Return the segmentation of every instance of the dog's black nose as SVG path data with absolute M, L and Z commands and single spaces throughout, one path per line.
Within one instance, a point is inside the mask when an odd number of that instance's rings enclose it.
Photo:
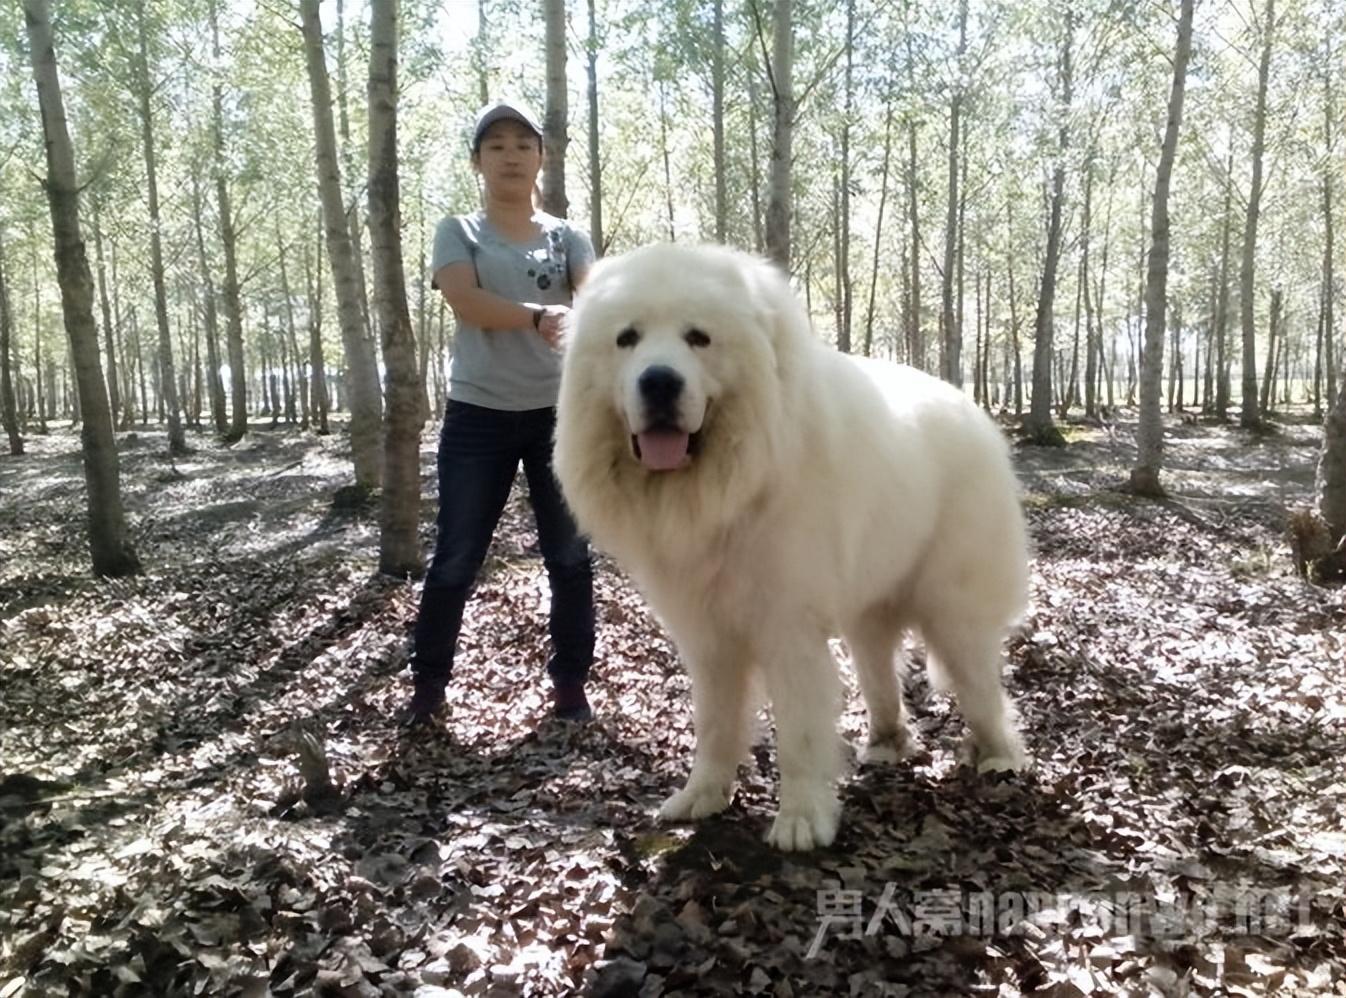
M 656 411 L 672 409 L 685 385 L 682 375 L 672 368 L 664 365 L 654 365 L 644 370 L 638 380 L 639 391 L 647 406 Z

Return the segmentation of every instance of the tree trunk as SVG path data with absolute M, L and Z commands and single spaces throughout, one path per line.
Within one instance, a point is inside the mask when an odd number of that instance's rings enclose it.
M 748 185 L 748 199 L 752 206 L 752 252 L 758 253 L 766 252 L 766 231 L 763 227 L 762 214 L 762 160 L 758 154 L 758 94 L 755 71 L 748 70 L 748 174 L 750 178 Z
M 1067 8 L 1065 29 L 1060 58 L 1058 100 L 1065 113 L 1058 130 L 1057 158 L 1053 173 L 1047 242 L 1035 326 L 1032 391 L 1029 414 L 1023 426 L 1029 441 L 1036 444 L 1058 446 L 1064 444 L 1064 439 L 1054 425 L 1051 410 L 1051 365 L 1053 350 L 1054 304 L 1061 240 L 1065 177 L 1065 161 L 1069 148 L 1069 114 L 1073 93 L 1072 45 L 1075 13 Z
M 294 362 L 294 354 L 292 350 L 293 334 L 293 326 L 289 322 L 280 334 L 281 377 L 284 401 L 285 420 L 287 424 L 293 426 L 297 421 L 297 391 L 296 382 L 300 379 L 293 376 L 292 366 Z M 289 308 L 287 303 L 287 313 Z
M 840 352 L 850 352 L 842 349 L 843 341 L 844 310 L 842 285 L 843 279 L 841 259 L 843 254 L 842 242 L 841 209 L 841 179 L 839 174 L 834 174 L 832 191 L 831 208 L 832 215 L 829 230 L 832 236 L 833 276 L 833 289 L 832 300 L 834 316 L 834 331 L 837 347 Z
M 1280 405 L 1287 407 L 1292 404 L 1291 391 L 1291 382 L 1292 368 L 1298 371 L 1302 341 L 1298 341 L 1292 346 L 1285 331 L 1289 325 L 1289 316 L 1283 311 L 1280 317 L 1282 334 L 1280 338 L 1282 344 L 1278 350 L 1278 366 L 1280 370 Z M 1273 393 L 1272 407 L 1277 403 Z
M 595 0 L 587 0 L 588 21 L 587 60 L 586 66 L 588 107 L 588 144 L 590 183 L 590 235 L 595 254 L 601 257 L 604 251 L 602 203 L 602 166 L 600 152 L 598 81 L 596 71 L 599 48 L 596 20 Z M 717 56 L 717 90 L 715 94 L 715 120 L 717 199 L 722 198 L 723 188 L 723 133 L 722 110 L 723 71 L 722 67 L 723 41 L 721 18 L 722 0 L 716 0 Z M 722 242 L 721 226 L 722 202 L 717 200 L 717 240 Z
M 121 403 L 120 412 L 111 409 L 112 415 L 119 428 L 126 429 L 133 425 L 135 396 L 133 379 L 135 367 L 135 359 L 133 355 L 128 362 L 129 337 L 121 335 L 123 329 L 117 254 L 117 244 L 115 239 L 109 239 L 109 256 L 112 316 L 112 326 L 119 335 L 119 346 L 122 362 L 120 366 L 120 386 Z
M 947 184 L 948 190 L 941 290 L 940 337 L 940 377 L 956 385 L 961 385 L 958 345 L 955 341 L 953 305 L 954 260 L 957 227 L 961 109 L 963 99 L 962 64 L 966 50 L 967 0 L 960 0 L 958 10 L 959 38 L 955 66 L 958 77 L 952 91 L 949 116 L 948 167 Z
M 1263 419 L 1269 415 L 1274 401 L 1274 391 L 1278 357 L 1277 350 L 1281 343 L 1281 324 L 1282 288 L 1274 288 L 1272 294 L 1265 365 L 1259 400 L 1259 416 Z
M 990 377 L 990 356 L 992 340 L 991 323 L 992 292 L 991 277 L 991 272 L 988 267 L 985 273 L 985 293 L 984 336 L 985 342 L 982 355 L 980 371 L 983 390 L 983 404 L 989 413 L 992 403 L 992 385 Z
M 1222 225 L 1221 255 L 1218 282 L 1218 293 L 1215 316 L 1216 380 L 1215 415 L 1221 422 L 1227 419 L 1231 392 L 1228 350 L 1229 286 L 1229 268 L 1232 225 L 1233 165 L 1233 145 L 1231 140 L 1227 161 L 1224 211 Z
M 983 354 L 984 349 L 982 323 L 982 285 L 980 273 L 974 273 L 974 353 L 973 380 L 973 399 L 976 404 L 981 405 L 985 402 L 981 375 Z
M 1201 403 L 1200 390 L 1201 392 L 1202 366 L 1203 359 L 1202 352 L 1202 333 L 1199 326 L 1193 333 L 1193 362 L 1192 375 L 1193 381 L 1191 406 L 1199 410 Z
M 748 104 L 748 122 L 750 181 L 749 185 L 755 253 L 763 253 L 765 245 L 763 214 L 760 198 L 761 183 L 757 128 L 757 96 L 756 73 L 750 69 L 747 73 L 749 99 Z
M 312 412 L 312 424 L 318 436 L 330 434 L 328 423 L 329 398 L 327 388 L 321 332 L 322 322 L 321 308 L 322 290 L 322 249 L 323 237 L 320 212 L 316 246 L 316 265 L 311 265 L 307 248 L 304 254 L 305 280 L 307 292 L 308 312 L 310 376 L 310 393 Z
M 1068 362 L 1063 358 L 1060 388 L 1057 398 L 1057 414 L 1063 421 L 1067 418 L 1071 407 L 1075 401 L 1079 362 L 1080 331 L 1083 318 L 1083 299 L 1084 291 L 1082 260 L 1077 275 L 1071 345 Z
M 1255 253 L 1260 210 L 1269 66 L 1274 28 L 1274 0 L 1267 0 L 1263 23 L 1263 42 L 1258 75 L 1258 87 L 1254 122 L 1252 156 L 1253 161 L 1240 274 L 1240 305 L 1242 325 L 1242 395 L 1240 424 L 1245 428 L 1256 428 L 1260 425 L 1256 363 L 1255 288 Z
M 1320 286 L 1319 303 L 1316 327 L 1312 386 L 1312 396 L 1315 418 L 1322 419 L 1324 410 L 1322 386 L 1323 378 L 1323 361 L 1325 330 L 1325 309 L 1328 290 L 1325 282 Z
M 1179 23 L 1165 135 L 1156 174 L 1151 223 L 1151 241 L 1146 288 L 1146 317 L 1144 369 L 1141 385 L 1141 404 L 1137 442 L 1137 462 L 1131 472 L 1129 487 L 1138 494 L 1162 495 L 1164 491 L 1160 482 L 1163 440 L 1161 404 L 1161 384 L 1167 297 L 1170 223 L 1168 209 L 1169 188 L 1182 120 L 1187 65 L 1190 56 L 1194 0 L 1181 0 Z
M 660 129 L 660 151 L 663 168 L 663 172 L 667 230 L 667 238 L 670 243 L 676 241 L 674 195 L 671 173 L 671 159 L 668 129 L 668 117 L 666 105 L 667 93 L 666 81 L 659 80 L 656 85 L 658 96 L 658 114 Z
M 217 75 L 212 90 L 212 126 L 215 157 L 214 170 L 218 216 L 225 266 L 225 276 L 222 294 L 226 320 L 226 345 L 230 375 L 230 398 L 231 418 L 225 441 L 236 442 L 247 432 L 247 390 L 242 327 L 243 316 L 237 260 L 237 235 L 231 206 L 226 169 L 227 162 L 223 131 L 222 86 Z M 209 10 L 211 26 L 213 60 L 217 66 L 221 65 L 219 38 L 217 0 L 212 0 Z
M 1150 234 L 1147 230 L 1148 217 L 1153 208 L 1152 198 L 1147 200 L 1142 167 L 1142 178 L 1139 186 L 1138 213 L 1140 218 L 1138 247 L 1136 257 L 1137 262 L 1134 333 L 1131 337 L 1131 359 L 1128 372 L 1128 404 L 1134 403 L 1143 364 L 1143 355 L 1145 347 L 1145 298 L 1147 279 L 1148 257 L 1152 242 Z M 1128 320 L 1128 331 L 1131 332 L 1131 324 Z
M 197 251 L 202 283 L 202 306 L 207 354 L 206 387 L 213 422 L 216 432 L 223 436 L 229 432 L 229 423 L 223 386 L 220 375 L 219 328 L 215 289 L 210 265 L 205 248 L 202 202 L 199 183 L 194 172 L 192 180 L 194 224 Z
M 1092 142 L 1085 164 L 1085 185 L 1081 231 L 1081 255 L 1079 273 L 1080 284 L 1077 310 L 1083 305 L 1084 337 L 1085 342 L 1084 409 L 1086 418 L 1096 418 L 1096 386 L 1092 383 L 1097 375 L 1097 358 L 1095 350 L 1094 323 L 1094 311 L 1090 293 L 1090 254 L 1092 235 L 1093 207 L 1092 196 L 1095 172 L 1096 147 Z M 1077 332 L 1072 364 L 1071 383 L 1071 394 L 1075 395 L 1078 370 L 1078 336 Z
M 794 116 L 792 0 L 775 0 L 773 11 L 773 58 L 768 70 L 773 94 L 773 138 L 770 159 L 770 175 L 765 238 L 767 255 L 784 271 L 790 272 L 791 256 L 792 149 Z
M 925 370 L 925 344 L 922 330 L 920 264 L 921 247 L 919 211 L 919 167 L 917 143 L 917 116 L 911 112 L 908 119 L 908 136 L 909 152 L 907 174 L 908 202 L 908 216 L 910 228 L 910 279 L 908 341 L 909 364 L 919 369 Z M 915 64 L 910 31 L 906 40 L 911 91 L 916 93 Z
M 1181 343 L 1181 311 L 1179 306 L 1175 303 L 1172 315 L 1172 320 L 1169 324 L 1170 334 L 1170 357 L 1168 370 L 1169 374 L 1167 392 L 1167 407 L 1170 412 L 1182 409 L 1183 373 Z
M 1084 381 L 1084 412 L 1086 419 L 1097 419 L 1098 386 L 1096 382 L 1101 354 L 1101 344 L 1095 336 L 1094 308 L 1091 293 L 1090 250 L 1092 219 L 1092 196 L 1094 164 L 1091 156 L 1086 164 L 1085 202 L 1081 241 L 1081 261 L 1080 272 L 1083 285 L 1083 301 L 1085 317 L 1085 349 L 1086 357 Z
M 144 4 L 137 6 L 137 25 L 139 52 L 138 71 L 138 98 L 150 225 L 151 268 L 158 342 L 158 365 L 161 388 L 160 401 L 167 415 L 169 454 L 180 455 L 188 452 L 181 416 L 181 403 L 178 394 L 174 356 L 169 322 L 162 245 L 151 96 L 152 86 L 149 66 L 146 13 Z
M 962 351 L 965 319 L 965 284 L 966 234 L 965 221 L 968 184 L 967 180 L 968 164 L 968 140 L 969 130 L 965 125 L 962 131 L 961 177 L 959 202 L 956 224 L 955 292 L 954 319 L 952 333 L 951 369 L 954 384 L 959 388 L 963 387 Z
M 724 119 L 725 70 L 724 65 L 725 43 L 723 16 L 723 0 L 712 0 L 713 16 L 712 63 L 712 107 L 713 169 L 715 177 L 715 242 L 723 244 L 727 239 L 727 173 Z M 593 0 L 589 0 L 591 23 L 593 15 Z M 594 242 L 596 248 L 602 244 Z
M 93 221 L 97 286 L 103 324 L 105 350 L 107 358 L 107 367 L 106 376 L 109 398 L 109 407 L 114 419 L 121 407 L 115 336 L 116 331 L 113 324 L 104 263 L 103 244 L 99 210 L 99 198 L 93 198 Z
M 1346 574 L 1346 385 L 1342 385 L 1325 419 L 1323 445 L 1316 473 L 1317 512 L 1325 523 L 1328 531 L 1328 549 L 1334 553 L 1328 557 L 1334 564 L 1334 574 Z
M 567 217 L 569 204 L 565 187 L 565 163 L 568 140 L 568 90 L 566 76 L 566 41 L 565 0 L 542 0 L 545 29 L 546 97 L 544 117 L 545 169 L 543 179 L 543 211 L 562 218 Z
M 423 419 L 416 346 L 407 305 L 401 249 L 397 135 L 398 0 L 373 0 L 371 7 L 371 51 L 368 89 L 369 113 L 369 216 L 374 268 L 375 304 L 378 313 L 387 377 L 388 414 L 384 437 L 384 472 L 380 524 L 380 572 L 396 576 L 420 575 L 424 566 L 418 538 L 420 502 L 419 443 Z
M 1008 289 L 1008 301 L 1010 312 L 1010 334 L 1008 338 L 1008 344 L 1012 353 L 1013 391 L 1015 417 L 1020 418 L 1023 414 L 1023 387 L 1022 354 L 1019 334 L 1020 324 L 1018 309 L 1014 262 L 1015 256 L 1013 249 L 1013 212 L 1012 203 L 1007 203 L 1007 239 L 1006 246 Z
M 1336 292 L 1335 277 L 1333 191 L 1335 173 L 1340 165 L 1332 163 L 1330 156 L 1323 178 L 1324 246 L 1323 277 L 1324 299 L 1322 306 L 1323 342 L 1322 352 L 1326 377 L 1327 408 L 1334 408 L 1337 396 L 1337 361 L 1335 338 L 1334 300 Z M 1331 144 L 1331 121 L 1333 110 L 1331 103 L 1330 78 L 1329 72 L 1328 108 L 1325 126 L 1329 148 Z
M 487 0 L 477 0 L 478 26 L 471 45 L 471 61 L 477 77 L 478 97 L 478 104 L 485 107 L 490 101 L 489 59 L 492 49 L 490 35 L 488 29 L 488 8 Z
M 324 56 L 318 0 L 301 0 L 304 39 L 315 125 L 317 178 L 325 225 L 327 248 L 336 293 L 338 317 L 347 363 L 346 389 L 351 413 L 351 437 L 356 484 L 371 489 L 379 486 L 381 471 L 380 461 L 381 403 L 375 354 L 361 310 L 357 267 L 346 219 L 331 111 L 330 85 Z
M 340 141 L 339 149 L 341 168 L 340 176 L 348 183 L 353 183 L 360 171 L 349 126 L 347 67 L 344 22 L 344 0 L 337 0 L 335 33 L 337 45 L 337 84 L 336 101 Z M 361 199 L 356 192 L 343 190 L 346 221 L 354 264 L 354 277 L 360 314 L 365 328 L 365 337 L 373 347 L 373 332 L 366 283 L 360 207 Z
M 890 102 L 886 108 L 885 119 L 884 148 L 881 172 L 880 197 L 877 212 L 870 286 L 865 321 L 865 330 L 863 351 L 865 356 L 871 356 L 873 343 L 873 325 L 879 264 L 882 253 L 882 228 L 887 199 L 891 150 L 892 106 Z
M 1211 414 L 1214 410 L 1216 372 L 1214 363 L 1216 331 L 1215 314 L 1219 297 L 1218 280 L 1218 271 L 1212 273 L 1207 325 L 1206 346 L 1203 374 L 1202 397 L 1202 411 Z
M 840 324 L 837 348 L 845 354 L 852 351 L 851 339 L 853 304 L 853 296 L 850 272 L 850 197 L 851 177 L 850 144 L 851 121 L 854 113 L 854 75 L 853 71 L 855 12 L 855 0 L 846 0 L 846 34 L 843 118 L 842 122 L 839 205 L 839 243 L 837 256 L 840 280 Z
M 24 454 L 24 445 L 20 430 L 12 373 L 12 319 L 8 291 L 8 278 L 6 274 L 3 243 L 0 243 L 0 421 L 8 438 L 10 455 L 17 456 Z
M 107 394 L 99 357 L 97 332 L 93 312 L 93 284 L 78 219 L 78 188 L 74 153 L 68 131 L 53 42 L 48 0 L 24 0 L 25 21 L 43 128 L 48 173 L 45 184 L 51 214 L 62 309 L 84 410 L 81 438 L 87 492 L 89 537 L 94 573 L 101 576 L 124 576 L 139 573 L 140 564 L 127 533 L 120 489 L 120 470 Z
M 44 356 L 42 340 L 42 321 L 41 282 L 40 278 L 37 252 L 38 242 L 35 222 L 30 219 L 29 234 L 31 273 L 33 300 L 33 335 L 34 379 L 37 423 L 39 435 L 48 434 L 47 420 L 48 400 L 44 376 Z
M 911 251 L 909 261 L 909 308 L 908 343 L 909 363 L 918 369 L 925 370 L 925 344 L 922 327 L 920 253 L 921 249 L 918 198 L 916 128 L 914 120 L 910 123 L 909 132 L 908 201 Z
M 147 426 L 149 421 L 149 398 L 145 370 L 144 348 L 140 335 L 137 310 L 133 307 L 129 311 L 129 316 L 139 392 L 140 418 L 141 427 Z
M 190 309 L 189 314 L 189 325 L 191 337 L 191 360 L 192 380 L 190 417 L 189 425 L 198 431 L 202 428 L 201 421 L 203 394 L 203 384 L 200 353 L 200 330 L 195 309 Z
M 1106 291 L 1111 240 L 1111 221 L 1113 205 L 1113 181 L 1116 175 L 1118 160 L 1114 160 L 1110 169 L 1108 199 L 1105 214 L 1098 277 L 1093 300 L 1096 304 L 1095 319 L 1095 335 L 1097 342 L 1100 381 L 1106 379 L 1107 407 L 1111 410 L 1113 403 L 1112 373 L 1116 363 L 1110 364 L 1103 340 L 1104 334 Z M 1101 389 L 1095 402 L 1101 405 L 1103 393 Z M 1115 332 L 1113 342 L 1115 348 Z
M 284 300 L 286 331 L 286 350 L 289 362 L 294 366 L 294 388 L 287 402 L 287 417 L 294 422 L 294 395 L 299 397 L 301 429 L 305 429 L 309 426 L 310 415 L 309 388 L 302 371 L 293 303 L 286 264 L 287 249 L 277 223 L 276 234 L 282 295 Z

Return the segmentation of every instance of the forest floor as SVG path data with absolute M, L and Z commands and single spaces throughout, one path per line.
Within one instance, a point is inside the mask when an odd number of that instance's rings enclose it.
M 1036 547 L 1032 610 L 1010 643 L 1008 680 L 1036 766 L 1031 773 L 975 777 L 953 761 L 962 726 L 954 707 L 913 668 L 906 687 L 926 752 L 897 767 L 854 767 L 842 783 L 843 821 L 835 845 L 809 854 L 779 854 L 762 844 L 776 798 L 774 747 L 764 733 L 728 812 L 695 826 L 659 826 L 653 812 L 686 776 L 692 746 L 688 686 L 672 648 L 629 583 L 605 560 L 597 573 L 600 639 L 592 724 L 568 727 L 547 717 L 545 579 L 527 507 L 515 494 L 470 608 L 444 726 L 405 736 L 393 720 L 410 689 L 404 666 L 417 586 L 376 577 L 377 512 L 332 510 L 331 496 L 349 477 L 343 439 L 261 428 L 231 449 L 197 437 L 195 454 L 170 466 L 158 431 L 120 435 L 124 493 L 145 575 L 107 582 L 88 576 L 78 436 L 68 430 L 30 439 L 28 457 L 0 457 L 0 998 L 22 995 L 724 994 L 823 995 L 1346 994 L 1346 611 L 1342 590 L 1312 588 L 1294 575 L 1282 531 L 1287 508 L 1309 501 L 1320 430 L 1304 420 L 1255 440 L 1233 428 L 1172 423 L 1166 459 L 1175 502 L 1138 501 L 1114 491 L 1132 457 L 1133 421 L 1100 428 L 1069 425 L 1066 450 L 1016 452 Z M 304 801 L 296 761 L 303 734 L 324 743 L 337 793 Z M 435 499 L 430 429 L 426 429 L 424 524 L 428 551 Z M 864 736 L 863 712 L 852 689 L 842 728 L 854 743 Z

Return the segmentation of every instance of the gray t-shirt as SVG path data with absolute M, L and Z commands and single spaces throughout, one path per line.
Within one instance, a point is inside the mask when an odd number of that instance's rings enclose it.
M 574 288 L 572 275 L 584 272 L 595 258 L 590 238 L 564 220 L 538 211 L 532 218 L 542 230 L 534 242 L 512 243 L 499 234 L 481 211 L 468 215 L 446 217 L 437 226 L 430 269 L 431 277 L 446 265 L 462 262 L 474 264 L 479 287 L 514 302 L 571 305 Z M 562 357 L 530 326 L 516 330 L 484 330 L 459 318 L 449 372 L 449 397 L 458 401 L 499 410 L 520 411 L 556 406 Z

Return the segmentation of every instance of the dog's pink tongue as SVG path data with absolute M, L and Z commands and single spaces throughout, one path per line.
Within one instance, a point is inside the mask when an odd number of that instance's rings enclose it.
M 646 468 L 656 471 L 665 471 L 674 470 L 682 466 L 688 459 L 689 434 L 684 432 L 662 431 L 644 432 L 637 435 L 642 463 Z

